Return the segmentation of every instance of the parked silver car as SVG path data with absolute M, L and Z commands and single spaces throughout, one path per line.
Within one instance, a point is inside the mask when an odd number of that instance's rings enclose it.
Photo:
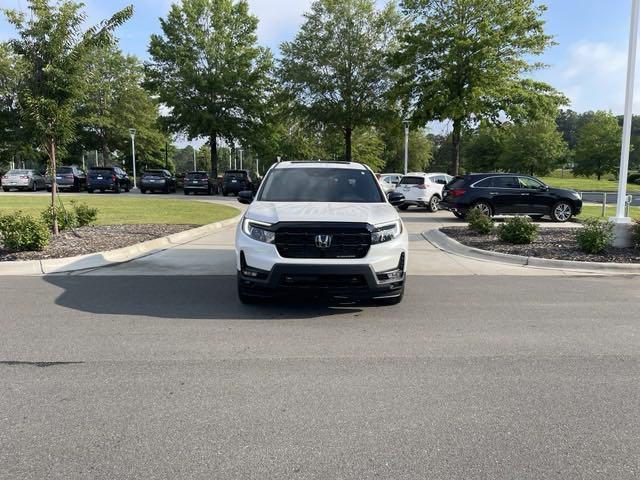
M 12 169 L 5 174 L 2 178 L 2 188 L 6 193 L 12 189 L 30 191 L 35 191 L 47 188 L 45 176 L 43 176 L 35 170 L 29 169 Z

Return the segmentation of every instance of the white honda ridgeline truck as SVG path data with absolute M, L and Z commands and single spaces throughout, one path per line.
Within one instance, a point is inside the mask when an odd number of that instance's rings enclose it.
M 270 169 L 255 196 L 249 191 L 239 192 L 240 203 L 250 204 L 237 229 L 235 242 L 238 276 L 238 294 L 242 303 L 251 303 L 278 295 L 295 296 L 304 294 L 337 298 L 371 300 L 387 304 L 398 304 L 403 297 L 408 259 L 408 235 L 394 205 L 401 205 L 405 198 L 400 194 L 393 194 L 387 199 L 372 171 L 361 163 L 293 161 L 277 163 Z

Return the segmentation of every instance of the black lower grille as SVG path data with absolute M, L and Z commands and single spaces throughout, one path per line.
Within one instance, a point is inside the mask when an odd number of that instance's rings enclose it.
M 337 259 L 362 258 L 366 256 L 371 244 L 371 233 L 365 224 L 357 224 L 352 226 L 281 226 L 276 232 L 275 244 L 280 255 L 285 258 L 332 258 Z
M 293 274 L 283 274 L 280 279 L 280 285 L 286 287 L 317 289 L 341 289 L 339 288 L 350 289 L 356 287 L 367 287 L 367 282 L 363 275 L 315 275 Z

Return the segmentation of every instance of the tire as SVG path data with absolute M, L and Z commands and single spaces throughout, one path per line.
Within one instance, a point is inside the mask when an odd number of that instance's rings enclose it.
M 239 277 L 237 283 L 237 288 L 238 298 L 241 303 L 245 305 L 254 305 L 258 304 L 263 303 L 266 299 L 262 297 L 257 297 L 246 294 L 241 286 Z
M 94 192 L 95 191 L 91 188 L 87 188 L 87 193 L 89 194 L 93 194 Z
M 52 191 L 52 187 L 46 187 L 47 192 L 51 193 Z
M 9 192 L 10 189 L 7 187 L 3 187 L 3 191 L 5 192 Z
M 120 188 L 120 184 L 118 183 L 116 183 L 116 185 L 114 189 L 114 193 L 116 194 L 120 194 L 121 192 Z
M 409 205 L 407 204 L 403 204 L 399 206 L 398 205 L 398 209 L 402 211 L 407 211 L 409 207 Z
M 165 194 L 165 195 L 170 193 L 170 186 L 169 188 L 168 186 L 163 189 L 162 193 Z
M 140 189 L 141 194 L 146 194 L 147 190 L 143 188 Z
M 228 192 L 227 192 L 223 190 L 222 194 L 225 198 L 226 197 L 228 196 Z
M 404 294 L 404 288 L 401 293 L 396 297 L 380 299 L 375 299 L 375 303 L 381 306 L 391 306 L 400 304 L 402 302 Z
M 184 195 L 189 195 L 190 192 L 186 189 L 183 190 Z
M 440 197 L 436 195 L 433 195 L 430 200 L 427 206 L 428 211 L 432 213 L 438 212 L 439 208 L 438 208 L 440 201 Z
M 211 186 L 210 185 L 207 191 L 207 195 L 211 196 L 212 194 L 213 196 L 213 190 Z
M 480 202 L 475 203 L 472 208 L 476 208 L 489 217 L 492 217 L 494 213 L 493 208 L 489 203 L 482 201 L 478 201 Z
M 552 208 L 550 214 L 552 221 L 558 223 L 562 223 L 566 222 L 572 218 L 573 214 L 573 207 L 569 202 L 565 201 L 560 201 L 555 204 Z
M 127 184 L 125 188 L 125 192 L 128 193 L 129 193 L 131 189 L 131 185 L 129 184 Z
M 36 192 L 38 191 L 37 184 L 36 182 L 33 182 L 31 189 L 32 192 Z
M 459 219 L 464 220 L 465 216 L 463 213 L 459 212 L 452 212 L 455 217 Z

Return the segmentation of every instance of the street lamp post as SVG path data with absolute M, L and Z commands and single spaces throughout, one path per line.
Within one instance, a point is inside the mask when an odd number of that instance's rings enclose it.
M 404 129 L 404 174 L 407 175 L 408 171 L 408 159 L 409 137 L 409 127 L 410 123 L 408 120 L 404 120 L 406 121 L 403 121 Z
M 136 190 L 137 188 L 136 165 L 135 148 L 135 141 L 136 129 L 130 127 L 129 132 L 131 136 L 132 148 L 132 155 L 133 177 L 133 189 Z
M 193 170 L 196 171 L 197 171 L 196 151 L 194 147 L 193 150 Z
M 240 157 L 240 170 L 242 170 L 243 166 L 243 149 L 239 149 Z
M 626 205 L 627 181 L 632 123 L 634 88 L 638 34 L 638 27 L 640 8 L 640 0 L 633 0 L 631 15 L 628 60 L 626 82 L 625 105 L 619 177 L 619 184 L 616 211 L 616 216 L 609 219 L 615 224 L 615 236 L 612 246 L 622 248 L 631 246 L 632 236 L 630 225 L 632 221 L 626 214 L 625 209 Z

